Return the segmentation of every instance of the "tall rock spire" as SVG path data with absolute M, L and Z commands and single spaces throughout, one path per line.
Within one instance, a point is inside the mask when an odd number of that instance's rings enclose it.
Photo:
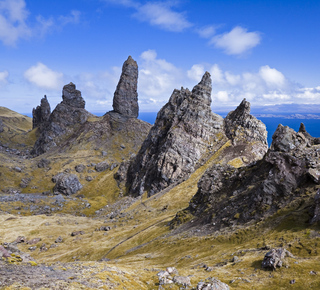
M 122 115 L 129 117 L 137 118 L 139 113 L 138 98 L 137 88 L 138 72 L 138 66 L 137 64 L 130 55 L 124 63 L 122 69 L 122 73 L 114 95 L 113 102 L 113 107 L 114 111 Z
M 35 108 L 34 107 L 32 112 L 33 118 L 33 128 L 44 126 L 46 122 L 48 122 L 51 112 L 50 104 L 49 103 L 47 99 L 46 94 L 41 100 L 41 104 Z

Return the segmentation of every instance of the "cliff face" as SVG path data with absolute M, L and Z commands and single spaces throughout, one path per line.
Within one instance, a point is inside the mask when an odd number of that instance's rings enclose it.
M 280 124 L 273 136 L 273 140 L 270 148 L 264 158 L 260 161 L 253 165 L 236 169 L 226 165 L 215 165 L 208 169 L 198 184 L 198 191 L 191 201 L 187 210 L 197 217 L 201 223 L 208 224 L 217 229 L 228 226 L 244 223 L 274 214 L 278 210 L 285 207 L 295 200 L 304 196 L 309 187 L 313 187 L 320 183 L 320 145 L 316 144 L 317 138 L 313 138 L 306 132 L 296 132 L 289 127 L 285 127 Z

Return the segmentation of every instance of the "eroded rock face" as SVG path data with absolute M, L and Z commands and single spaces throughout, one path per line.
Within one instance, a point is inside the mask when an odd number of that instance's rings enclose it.
M 48 121 L 44 123 L 46 125 L 41 126 L 40 135 L 35 144 L 32 153 L 35 155 L 39 155 L 44 153 L 48 151 L 52 148 L 58 146 L 63 141 L 70 135 L 77 130 L 86 122 L 88 118 L 91 114 L 84 109 L 85 103 L 81 96 L 81 92 L 75 89 L 75 84 L 71 83 L 63 87 L 62 97 L 63 101 L 59 104 L 56 107 L 50 115 Z
M 311 145 L 306 139 L 304 135 L 289 128 L 279 125 L 273 137 L 272 145 L 263 159 L 252 165 L 236 169 L 226 165 L 215 165 L 208 169 L 198 183 L 198 192 L 191 200 L 188 210 L 197 217 L 204 223 L 210 224 L 219 230 L 219 228 L 247 222 L 271 215 L 279 209 L 284 207 L 294 200 L 303 196 L 308 186 L 314 186 L 319 183 L 320 169 L 320 145 L 315 144 Z M 213 213 L 217 217 L 212 217 Z M 176 219 L 176 224 L 180 222 Z
M 170 98 L 169 102 L 159 111 L 154 125 L 150 131 L 148 137 L 144 142 L 136 158 L 129 168 L 128 177 L 129 192 L 134 195 L 140 195 L 146 190 L 149 196 L 153 195 L 171 184 L 178 182 L 188 177 L 190 173 L 194 172 L 200 161 L 208 151 L 220 146 L 223 138 L 225 138 L 223 131 L 223 118 L 213 113 L 210 108 L 211 102 L 211 80 L 210 75 L 207 71 L 201 81 L 191 92 L 187 89 L 175 90 Z
M 33 118 L 32 123 L 33 121 L 33 129 L 38 127 L 38 128 L 46 126 L 46 124 L 49 120 L 50 114 L 51 114 L 51 110 L 50 105 L 47 99 L 46 94 L 41 100 L 41 104 L 35 108 L 34 108 L 32 112 Z
M 122 73 L 114 95 L 113 102 L 113 107 L 114 111 L 122 115 L 129 117 L 137 118 L 139 113 L 138 98 L 137 88 L 138 74 L 138 66 L 137 64 L 130 55 L 124 63 L 122 69 Z

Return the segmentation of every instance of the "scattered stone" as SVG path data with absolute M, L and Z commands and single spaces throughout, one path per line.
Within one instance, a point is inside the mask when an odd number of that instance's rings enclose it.
M 71 233 L 71 236 L 74 236 L 86 234 L 85 233 L 84 231 L 75 231 Z
M 38 246 L 31 246 L 33 247 L 29 247 L 28 250 L 33 251 L 35 251 L 37 247 Z
M 20 187 L 22 188 L 26 188 L 29 184 L 31 182 L 31 178 L 23 178 L 20 183 Z
M 311 272 L 308 274 L 313 275 L 317 275 L 317 272 L 313 271 L 309 271 Z
M 16 172 L 20 172 L 18 173 L 22 172 L 22 169 L 19 167 L 15 167 L 13 168 Z
M 89 182 L 93 180 L 94 179 L 90 176 L 86 176 L 85 180 L 86 178 L 86 182 L 87 180 Z
M 27 243 L 25 244 L 31 245 L 36 244 L 41 241 L 41 238 L 34 238 L 25 242 Z
M 174 267 L 167 267 L 166 270 L 170 275 L 178 275 L 178 272 L 176 268 Z
M 208 278 L 204 281 L 206 282 L 199 282 L 196 289 L 199 290 L 228 290 L 230 289 L 228 285 L 213 277 L 212 278 Z M 229 282 L 232 283 L 234 282 L 231 282 L 236 280 L 233 280 Z
M 62 243 L 63 241 L 62 237 L 60 235 L 55 241 L 55 243 Z
M 95 169 L 97 172 L 101 172 L 107 170 L 109 167 L 109 163 L 106 161 L 102 161 L 104 162 L 101 162 L 95 165 Z
M 40 250 L 39 248 L 40 252 L 46 251 L 49 249 L 47 248 L 45 243 L 44 243 L 40 246 Z
M 78 164 L 80 165 L 76 165 L 75 168 L 76 172 L 81 173 L 83 173 L 85 170 L 86 166 L 82 164 Z
M 110 168 L 111 171 L 119 165 L 117 163 L 113 163 Z
M 290 284 L 295 284 L 296 280 L 294 279 L 290 281 Z
M 178 286 L 183 286 L 185 288 L 191 286 L 191 282 L 189 277 L 179 276 L 174 276 L 173 279 L 173 283 L 180 285 Z
M 23 243 L 27 241 L 25 237 L 23 236 L 18 236 L 16 240 L 15 239 L 15 243 Z
M 236 256 L 234 256 L 231 261 L 231 262 L 235 263 L 239 261 L 239 258 Z

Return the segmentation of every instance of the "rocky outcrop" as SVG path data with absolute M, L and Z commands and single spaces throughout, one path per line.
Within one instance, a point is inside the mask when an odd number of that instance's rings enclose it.
M 84 109 L 85 102 L 81 96 L 81 92 L 77 90 L 73 83 L 69 83 L 63 87 L 62 95 L 63 101 L 59 104 L 56 107 L 50 115 L 48 121 L 44 123 L 46 126 L 41 126 L 40 135 L 35 144 L 32 152 L 34 155 L 38 155 L 42 154 L 59 145 L 64 141 L 73 133 L 81 127 L 87 120 L 89 116 L 93 116 L 89 112 Z
M 4 130 L 4 125 L 2 120 L 0 118 L 0 132 L 1 134 Z
M 82 188 L 82 186 L 78 179 L 76 175 L 72 174 L 63 173 L 59 173 L 55 179 L 56 184 L 55 185 L 53 190 L 55 194 L 59 194 L 70 195 L 74 194 Z
M 122 73 L 114 95 L 113 102 L 113 107 L 114 111 L 120 114 L 128 117 L 137 118 L 139 113 L 138 98 L 137 88 L 138 74 L 138 66 L 137 64 L 130 55 L 124 63 L 122 69 Z
M 223 118 L 213 113 L 210 108 L 211 102 L 211 80 L 210 75 L 207 71 L 201 81 L 191 92 L 187 89 L 175 90 L 171 96 L 169 102 L 159 111 L 154 125 L 148 135 L 135 159 L 129 168 L 127 184 L 129 188 L 129 192 L 134 195 L 141 195 L 146 190 L 149 196 L 153 195 L 171 184 L 179 182 L 189 176 L 197 167 L 201 159 L 209 152 L 220 146 L 224 139 L 223 128 Z
M 198 191 L 195 196 L 191 200 L 187 211 L 195 215 L 198 220 L 205 224 L 210 224 L 217 229 L 224 227 L 248 222 L 252 220 L 257 220 L 263 217 L 270 216 L 293 201 L 303 196 L 309 187 L 313 187 L 319 183 L 320 171 L 320 145 L 311 145 L 308 141 L 304 134 L 293 130 L 280 124 L 273 136 L 273 140 L 270 148 L 264 158 L 256 163 L 246 167 L 238 168 L 234 168 L 228 165 L 215 165 L 208 169 L 198 183 Z M 179 224 L 178 214 L 172 224 Z
M 172 184 L 177 184 L 185 179 L 224 145 L 226 146 L 216 163 L 227 164 L 237 167 L 246 165 L 261 159 L 268 150 L 266 126 L 250 114 L 250 104 L 244 99 L 236 110 L 228 114 L 225 120 L 220 116 L 211 112 L 211 98 L 212 84 L 210 75 L 207 71 L 199 84 L 195 86 L 191 92 L 187 89 L 175 90 L 171 96 L 168 103 L 159 111 L 155 123 L 136 158 L 129 167 L 127 178 L 127 186 L 131 194 L 140 195 L 147 190 L 149 197 Z
M 262 268 L 272 270 L 276 270 L 277 267 L 282 267 L 285 257 L 289 257 L 293 258 L 294 257 L 290 252 L 283 248 L 280 248 L 276 249 L 272 249 L 267 253 L 266 254 L 261 264 Z
M 44 98 L 41 99 L 41 104 L 35 108 L 34 107 L 32 113 L 33 117 L 32 122 L 33 126 L 33 130 L 35 128 L 45 127 L 49 119 L 51 112 L 50 104 L 49 103 L 45 94 Z

